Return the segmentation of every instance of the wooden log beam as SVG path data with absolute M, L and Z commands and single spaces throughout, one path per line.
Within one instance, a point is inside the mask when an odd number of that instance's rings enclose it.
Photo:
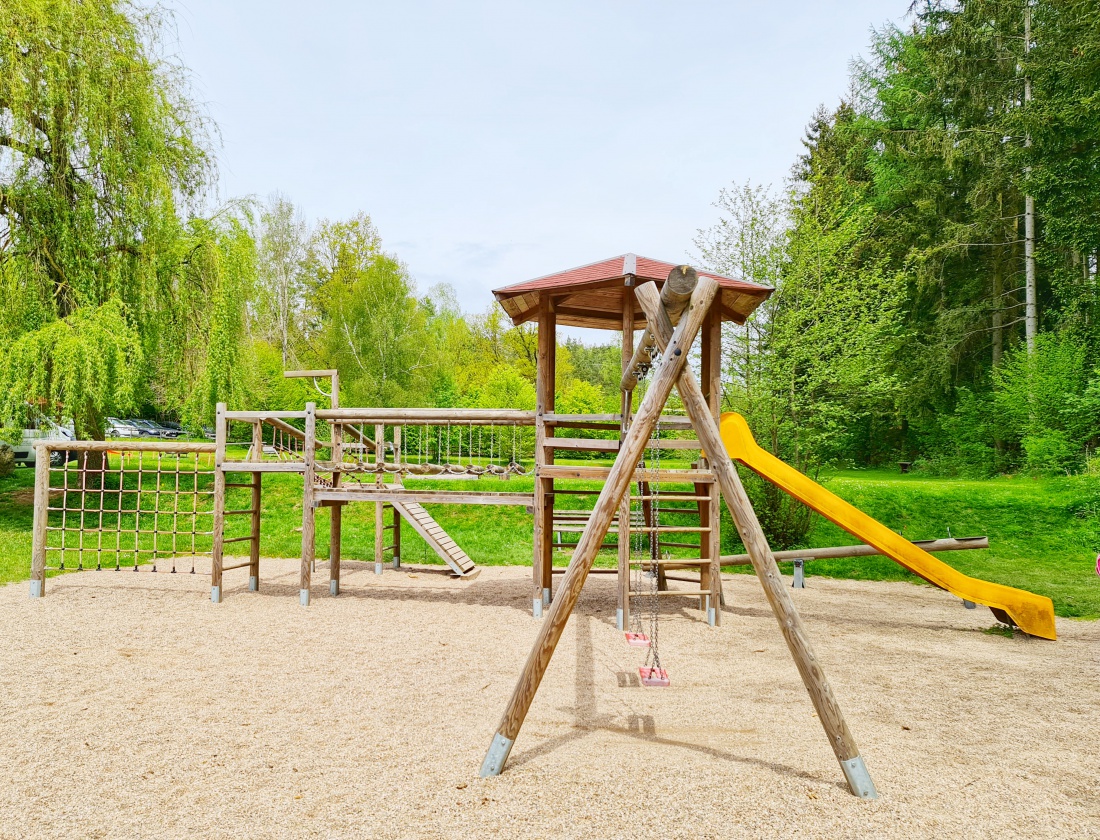
M 782 633 L 853 794 L 862 798 L 877 798 L 877 793 L 837 700 L 814 653 L 804 626 L 778 570 L 775 559 L 731 459 L 726 456 L 718 425 L 691 369 L 685 367 L 678 378 L 678 389 L 685 408 L 706 451 L 712 455 L 711 466 L 755 571 L 779 624 Z M 652 290 L 641 287 L 636 292 L 659 347 L 664 347 L 674 334 L 672 325 Z
M 689 266 L 679 266 L 671 271 L 660 293 L 660 299 L 671 323 L 675 324 L 686 307 L 698 282 L 698 277 L 694 269 Z M 655 339 L 651 328 L 648 325 L 621 379 L 621 391 L 631 392 L 651 363 L 651 355 L 656 345 Z
M 778 561 L 831 559 L 870 556 L 883 556 L 882 552 L 869 545 L 853 545 L 810 549 L 792 550 L 773 552 L 774 558 Z M 912 541 L 914 545 L 928 552 L 980 549 L 989 548 L 988 536 Z M 736 566 L 751 565 L 751 558 L 746 553 L 736 555 L 722 555 L 721 566 Z
M 216 452 L 216 444 L 212 443 L 162 441 L 126 441 L 122 440 L 102 441 L 51 440 L 35 442 L 35 450 L 48 453 L 52 451 L 104 452 L 160 452 L 166 454 L 207 454 Z
M 708 277 L 698 281 L 686 311 L 670 340 L 661 366 L 642 400 L 632 424 L 623 439 L 621 449 L 594 507 L 588 528 L 580 538 L 558 592 L 552 602 L 481 767 L 481 776 L 498 775 L 502 770 L 559 640 L 610 525 L 630 484 L 635 467 L 641 459 L 674 383 L 685 369 L 690 349 L 704 317 L 718 290 L 717 282 Z
M 380 423 L 387 425 L 401 424 L 460 425 L 535 425 L 535 413 L 531 411 L 506 409 L 415 408 L 340 408 L 316 410 L 317 420 L 367 423 L 371 424 Z

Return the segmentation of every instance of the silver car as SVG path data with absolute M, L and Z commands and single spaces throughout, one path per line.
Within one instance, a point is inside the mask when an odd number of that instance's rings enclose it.
M 49 440 L 75 440 L 75 433 L 70 424 L 60 425 L 53 421 L 46 418 L 31 419 L 30 427 L 24 429 L 20 442 L 12 446 L 16 464 L 33 465 L 36 461 L 36 455 L 35 444 L 40 441 Z M 51 454 L 51 463 L 57 466 L 76 459 L 77 455 L 76 451 L 53 450 Z

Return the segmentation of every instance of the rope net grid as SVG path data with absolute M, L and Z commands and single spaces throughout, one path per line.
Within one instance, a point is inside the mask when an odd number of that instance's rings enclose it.
M 112 451 L 100 453 L 81 451 L 75 464 L 50 465 L 45 548 L 47 570 L 59 572 L 72 570 L 137 568 L 151 563 L 151 571 L 157 571 L 157 560 L 169 559 L 171 572 L 177 572 L 177 558 L 191 558 L 188 570 L 193 573 L 195 555 L 209 554 L 212 548 L 214 493 L 213 455 L 155 452 Z

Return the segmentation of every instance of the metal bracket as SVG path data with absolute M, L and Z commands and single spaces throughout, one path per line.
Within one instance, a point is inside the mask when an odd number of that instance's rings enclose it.
M 804 566 L 805 560 L 800 558 L 793 561 L 793 577 L 792 588 L 805 588 Z
M 861 799 L 878 799 L 877 791 L 861 756 L 858 755 L 851 759 L 839 761 L 852 793 Z
M 218 604 L 222 602 L 221 588 L 220 586 L 211 586 L 211 603 Z
M 375 575 L 383 575 L 383 562 L 375 562 Z
M 32 580 L 30 583 L 30 597 L 35 598 L 39 598 L 44 596 L 44 580 Z
M 624 611 L 621 607 L 616 610 L 616 628 L 621 631 L 625 631 L 624 622 Z
M 392 562 L 392 567 L 394 570 L 398 570 L 401 568 L 401 564 L 400 555 L 394 554 Z
M 534 618 L 541 618 L 543 614 L 543 603 L 541 598 L 533 598 L 533 607 L 532 614 Z
M 339 580 L 330 580 L 330 595 L 335 596 L 339 595 Z
M 551 592 L 550 588 L 544 588 L 542 597 L 543 605 L 544 607 L 548 607 L 551 602 Z
M 506 762 L 514 742 L 497 732 L 494 736 L 479 773 L 480 777 L 496 776 L 500 774 Z
M 310 589 L 300 589 L 300 606 L 309 606 L 310 602 Z
M 248 582 L 248 592 L 258 592 L 258 576 L 250 576 Z

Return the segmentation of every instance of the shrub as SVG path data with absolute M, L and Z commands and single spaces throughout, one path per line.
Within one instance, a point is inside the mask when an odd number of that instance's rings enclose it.
M 8 444 L 0 442 L 0 477 L 10 476 L 14 471 L 15 467 L 14 451 Z

